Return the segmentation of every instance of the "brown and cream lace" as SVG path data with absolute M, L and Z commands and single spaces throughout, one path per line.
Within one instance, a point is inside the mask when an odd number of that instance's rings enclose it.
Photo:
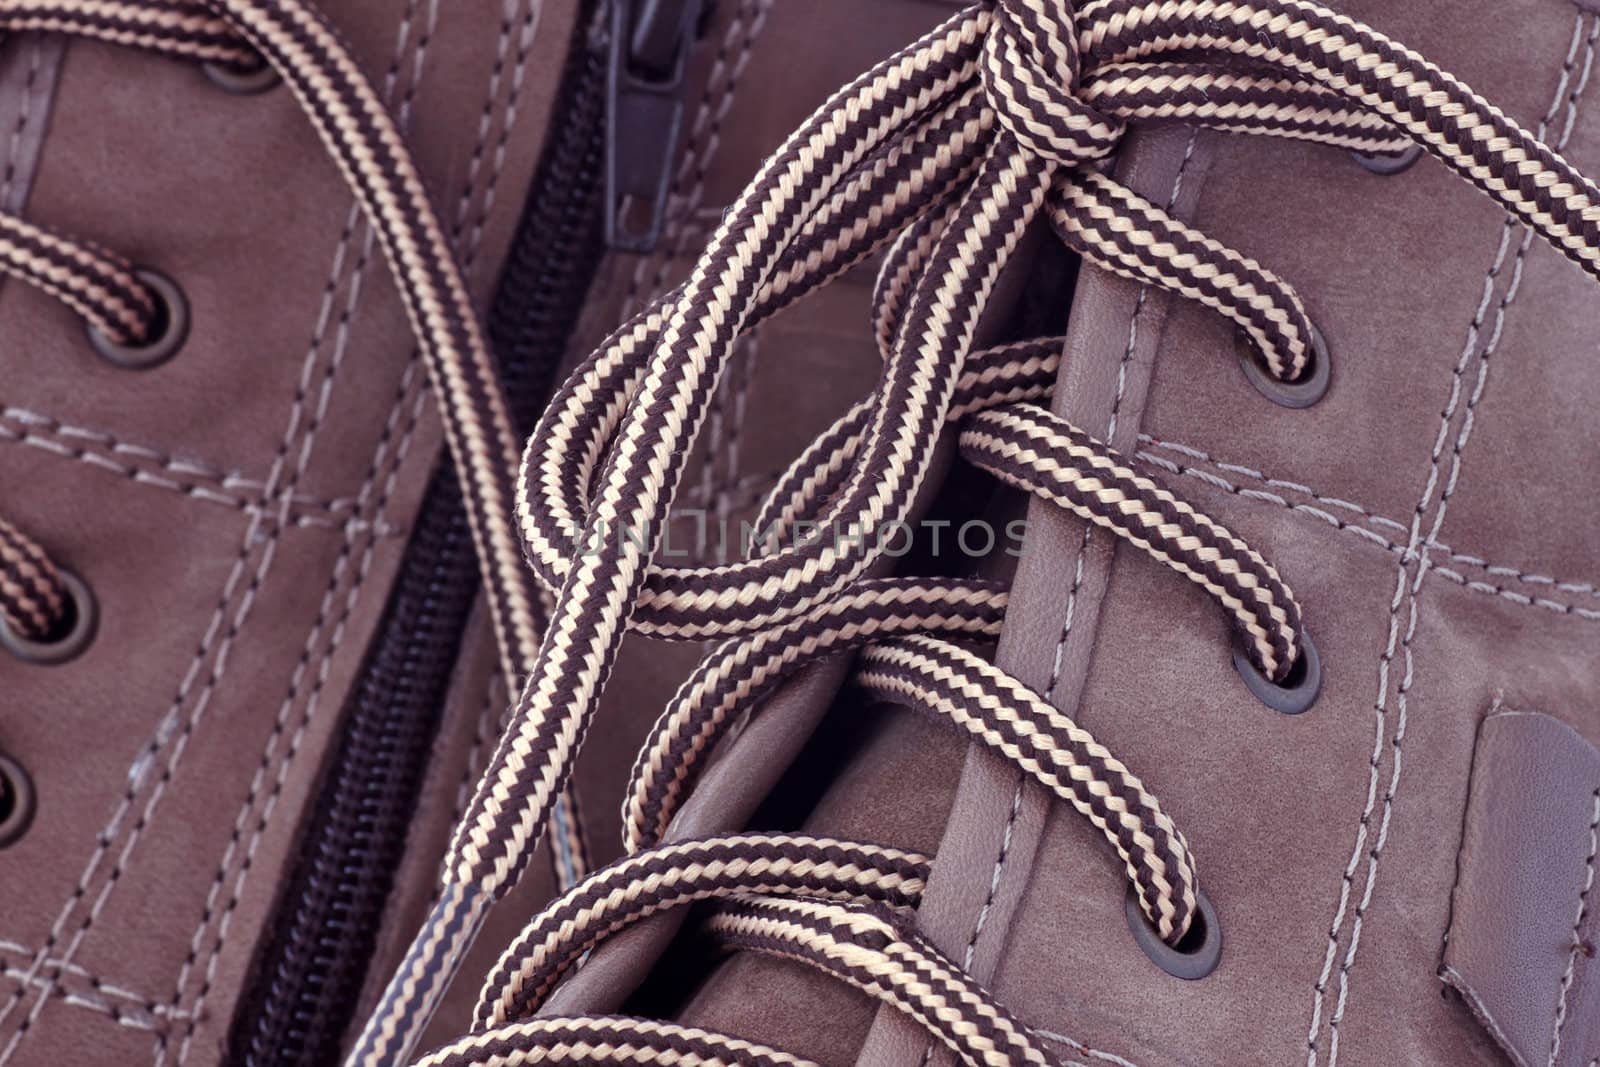
M 686 282 L 612 335 L 573 375 L 550 406 L 521 460 L 465 289 L 398 129 L 332 29 L 300 0 L 0 2 L 0 28 L 80 33 L 194 60 L 240 65 L 263 57 L 296 94 L 377 229 L 426 359 L 462 483 L 506 673 L 522 682 L 512 720 L 449 846 L 436 904 L 350 1056 L 354 1065 L 404 1062 L 490 907 L 514 884 L 555 813 L 624 632 L 718 642 L 669 705 L 637 763 L 625 811 L 627 858 L 570 887 L 508 947 L 482 993 L 475 1033 L 425 1057 L 428 1064 L 556 1062 L 805 1063 L 800 1057 L 699 1028 L 625 1017 L 532 1018 L 557 980 L 599 941 L 643 917 L 696 901 L 717 901 L 705 933 L 726 947 L 799 959 L 911 1015 L 967 1063 L 1049 1063 L 1050 1055 L 1022 1023 L 914 930 L 914 910 L 931 860 L 889 847 L 774 833 L 667 842 L 670 820 L 715 741 L 788 673 L 819 656 L 860 648 L 856 681 L 876 695 L 951 721 L 1088 817 L 1123 861 L 1138 906 L 1161 940 L 1181 945 L 1200 913 L 1195 864 L 1181 833 L 1136 776 L 1067 715 L 953 639 L 995 635 L 1005 614 L 1005 590 L 981 581 L 864 578 L 876 555 L 870 539 L 806 540 L 788 536 L 802 519 L 837 529 L 877 529 L 906 519 L 942 429 L 954 422 L 964 459 L 1116 533 L 1206 590 L 1232 619 L 1243 653 L 1266 680 L 1287 679 L 1307 653 L 1299 606 L 1277 571 L 1239 539 L 1042 406 L 1055 381 L 1058 338 L 974 351 L 976 322 L 1023 232 L 1039 218 L 1091 263 L 1202 302 L 1237 323 L 1270 379 L 1294 383 L 1325 370 L 1330 354 L 1290 285 L 1119 185 L 1103 169 L 1129 123 L 1173 122 L 1292 137 L 1382 156 L 1420 144 L 1592 274 L 1600 275 L 1600 189 L 1469 88 L 1402 46 L 1316 4 L 1297 0 L 991 0 L 968 9 L 840 91 L 785 142 L 730 210 Z M 670 568 L 653 553 L 719 376 L 740 333 L 882 249 L 873 328 L 884 360 L 880 385 L 805 451 L 768 498 L 760 520 L 777 532 L 727 567 Z M 137 345 L 161 310 L 131 264 L 17 219 L 0 218 L 0 267 L 57 295 L 109 339 Z M 48 554 L 13 526 L 0 523 L 0 620 L 37 637 L 60 625 L 66 590 Z M 541 585 L 556 595 L 547 619 L 540 610 Z M 575 843 L 555 841 L 574 871 Z
M 439 901 L 351 1058 L 354 1064 L 403 1059 L 487 908 L 515 880 L 568 773 L 625 630 L 689 640 L 720 639 L 664 712 L 637 763 L 623 816 L 628 857 L 559 897 L 505 952 L 481 995 L 475 1033 L 425 1058 L 428 1064 L 571 1062 L 797 1063 L 796 1056 L 695 1027 L 621 1017 L 535 1018 L 554 982 L 597 942 L 640 918 L 695 901 L 718 901 L 704 932 L 727 947 L 800 959 L 917 1018 L 966 1063 L 1049 1062 L 1041 1042 L 917 933 L 911 919 L 926 860 L 879 846 L 772 834 L 667 842 L 669 823 L 717 739 L 788 673 L 816 657 L 861 647 L 856 680 L 876 695 L 951 721 L 1073 806 L 1099 828 L 1123 861 L 1139 907 L 1162 940 L 1181 945 L 1199 913 L 1195 864 L 1180 832 L 1132 772 L 1050 703 L 951 639 L 997 633 L 1005 590 L 982 582 L 864 578 L 874 552 L 860 541 L 786 538 L 802 519 L 836 530 L 879 528 L 905 519 L 943 426 L 955 422 L 964 459 L 1117 533 L 1210 592 L 1234 622 L 1244 653 L 1267 680 L 1287 679 L 1305 653 L 1300 611 L 1285 582 L 1246 544 L 1036 402 L 1050 395 L 1059 341 L 1055 338 L 974 352 L 975 324 L 1021 233 L 1040 215 L 1068 245 L 1099 266 L 1199 301 L 1232 319 L 1256 349 L 1263 374 L 1293 384 L 1326 370 L 1329 351 L 1290 285 L 1119 185 L 1102 168 L 1129 122 L 1171 121 L 1312 140 L 1366 154 L 1398 154 L 1416 143 L 1480 187 L 1593 275 L 1600 259 L 1598 190 L 1554 153 L 1460 83 L 1401 46 L 1315 4 L 1100 0 L 1075 10 L 1061 0 L 997 0 L 971 8 L 843 89 L 785 142 L 730 210 L 686 282 L 611 336 L 565 384 L 527 447 L 517 513 L 530 559 L 544 582 L 559 592 L 537 668 L 447 856 Z M 874 328 L 884 362 L 880 385 L 810 446 L 770 494 L 756 526 L 778 531 L 728 567 L 670 568 L 651 558 L 692 445 L 736 336 L 881 248 Z

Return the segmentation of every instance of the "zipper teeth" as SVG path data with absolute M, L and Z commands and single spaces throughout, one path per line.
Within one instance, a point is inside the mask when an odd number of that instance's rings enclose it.
M 278 913 L 232 1027 L 229 1061 L 254 1065 L 323 1064 L 336 1061 L 344 1032 L 351 1022 L 433 745 L 440 713 L 479 581 L 456 476 L 446 457 L 431 478 L 382 621 L 350 700 L 334 757 L 327 770 L 292 873 L 281 888 Z M 584 5 L 553 114 L 550 138 L 490 309 L 488 328 L 516 423 L 526 433 L 544 404 L 601 254 L 601 185 L 606 75 L 604 42 L 591 26 L 592 3 Z
M 554 130 L 503 274 L 487 323 L 489 338 L 497 354 L 513 420 L 521 433 L 530 434 L 555 384 L 555 376 L 604 250 L 601 235 L 602 176 L 605 131 L 606 49 L 604 24 L 591 19 L 594 2 L 584 3 L 579 17 L 588 27 L 578 31 L 560 94 L 554 105 Z

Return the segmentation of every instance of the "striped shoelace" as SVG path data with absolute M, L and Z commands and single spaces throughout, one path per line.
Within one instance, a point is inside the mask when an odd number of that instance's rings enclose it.
M 1561 158 L 1454 78 L 1384 36 L 1302 0 L 1095 0 L 1074 12 L 1064 0 L 991 0 L 967 10 L 838 92 L 774 154 L 730 210 L 686 282 L 611 335 L 559 391 L 521 460 L 463 281 L 395 122 L 330 25 L 300 0 L 0 0 L 0 29 L 69 32 L 218 64 L 269 63 L 300 101 L 377 232 L 423 354 L 461 481 L 505 672 L 522 683 L 511 722 L 449 846 L 436 903 L 350 1055 L 356 1065 L 405 1061 L 490 907 L 514 884 L 549 824 L 564 892 L 507 950 L 484 988 L 475 1033 L 426 1057 L 427 1064 L 554 1062 L 804 1063 L 801 1058 L 700 1028 L 624 1017 L 530 1018 L 559 977 L 601 940 L 640 918 L 695 901 L 716 901 L 705 933 L 726 947 L 800 959 L 919 1019 L 966 1063 L 1050 1062 L 1037 1038 L 913 927 L 928 858 L 879 846 L 773 833 L 662 843 L 705 755 L 782 677 L 815 658 L 859 647 L 856 681 L 870 693 L 951 721 L 1087 816 L 1123 860 L 1136 901 L 1159 938 L 1178 945 L 1194 925 L 1199 894 L 1186 841 L 1139 779 L 1071 719 L 956 640 L 994 636 L 1004 616 L 1005 590 L 980 581 L 870 578 L 881 547 L 868 538 L 793 538 L 801 523 L 872 531 L 906 520 L 947 422 L 965 460 L 1114 532 L 1204 588 L 1232 619 L 1243 652 L 1267 680 L 1286 679 L 1304 655 L 1300 608 L 1273 568 L 1240 540 L 1042 406 L 1056 378 L 1058 337 L 974 351 L 975 328 L 1002 267 L 1037 216 L 1089 262 L 1206 304 L 1235 322 L 1273 381 L 1302 382 L 1329 356 L 1291 286 L 1109 179 L 1100 169 L 1130 122 L 1174 122 L 1299 138 L 1381 156 L 1420 144 L 1592 274 L 1600 273 L 1600 192 Z M 652 558 L 711 397 L 738 335 L 880 250 L 873 328 L 885 363 L 878 388 L 819 437 L 777 484 L 760 517 L 774 529 L 743 561 L 720 567 L 666 568 Z M 568 780 L 623 635 L 630 627 L 663 638 L 720 641 L 679 691 L 638 759 L 625 812 L 628 856 L 584 879 L 574 819 L 561 819 Z M 159 305 L 131 263 L 9 217 L 0 218 L 0 268 L 56 294 L 112 342 L 136 344 L 153 328 Z M 0 524 L 0 622 L 44 635 L 61 623 L 61 573 L 35 542 Z
M 561 893 L 506 949 L 482 988 L 472 1033 L 423 1057 L 427 1065 L 638 1062 L 800 1064 L 803 1058 L 700 1027 L 621 1016 L 538 1016 L 554 985 L 596 945 L 635 922 L 694 902 L 710 908 L 701 932 L 720 947 L 797 959 L 919 1020 L 964 1063 L 1051 1063 L 1042 1041 L 916 930 L 914 914 L 931 859 L 885 846 L 764 832 L 673 842 L 668 828 L 711 752 L 787 675 L 818 658 L 857 649 L 854 682 L 873 696 L 949 721 L 1085 815 L 1124 863 L 1132 895 L 1157 938 L 1181 946 L 1204 907 L 1185 838 L 1138 778 L 1071 718 L 966 646 L 999 633 L 1006 589 L 980 580 L 873 577 L 884 542 L 869 537 L 799 538 L 802 524 L 838 531 L 880 530 L 908 519 L 943 429 L 953 423 L 964 460 L 1115 533 L 1205 589 L 1231 619 L 1241 653 L 1266 680 L 1285 682 L 1308 655 L 1299 606 L 1275 570 L 1236 536 L 1133 468 L 1112 449 L 1047 410 L 1062 344 L 1053 337 L 975 350 L 975 329 L 1004 264 L 1037 217 L 1088 262 L 1200 302 L 1235 322 L 1265 380 L 1294 384 L 1325 374 L 1329 350 L 1290 284 L 1120 185 L 1103 170 L 1129 122 L 1173 122 L 1307 140 L 1381 158 L 1424 148 L 1589 272 L 1600 277 L 1600 190 L 1514 121 L 1410 49 L 1305 0 L 1094 0 L 1075 10 L 1064 0 L 988 0 L 962 12 L 835 94 L 773 154 L 729 210 L 685 281 L 612 334 L 572 375 L 547 409 L 524 455 L 516 499 L 521 538 L 538 578 L 557 594 L 537 663 L 446 855 L 438 899 L 350 1055 L 352 1065 L 392 1064 L 407 1058 L 489 907 L 515 883 L 568 779 L 625 632 L 716 643 L 669 703 L 636 762 L 623 813 L 626 857 Z M 881 251 L 872 327 L 884 363 L 878 387 L 808 446 L 764 501 L 747 558 L 722 566 L 670 567 L 654 559 L 682 475 L 737 337 L 864 259 Z

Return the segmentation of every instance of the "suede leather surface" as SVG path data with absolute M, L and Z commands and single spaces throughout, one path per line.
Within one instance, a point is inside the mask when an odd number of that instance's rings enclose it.
M 1333 389 L 1306 412 L 1277 408 L 1250 388 L 1237 366 L 1231 328 L 1212 312 L 1086 268 L 1076 290 L 1056 408 L 1087 427 L 1138 453 L 1153 475 L 1241 534 L 1278 568 L 1298 594 L 1325 664 L 1323 696 L 1308 714 L 1292 719 L 1259 705 L 1231 669 L 1227 623 L 1204 594 L 1144 556 L 1092 537 L 1078 567 L 1084 526 L 1036 502 L 999 653 L 1005 667 L 1044 689 L 1147 782 L 1188 837 L 1225 934 L 1221 967 L 1204 981 L 1181 982 L 1155 967 L 1133 943 L 1122 911 L 1126 880 L 1100 835 L 992 759 L 970 754 L 953 796 L 938 775 L 840 773 L 804 825 L 813 831 L 908 830 L 905 811 L 950 808 L 921 919 L 925 932 L 981 978 L 1068 1063 L 1504 1063 L 1504 1052 L 1440 975 L 1478 727 L 1495 705 L 1540 708 L 1593 743 L 1600 735 L 1596 498 L 1582 486 L 1600 445 L 1594 348 L 1600 301 L 1591 281 L 1431 159 L 1396 177 L 1375 177 L 1335 150 L 1178 129 L 1129 137 L 1116 168 L 1135 189 L 1290 280 L 1305 299 L 1334 352 Z M 1600 122 L 1588 77 L 1600 28 L 1593 10 L 1561 0 L 1437 3 L 1360 0 L 1333 5 L 1416 47 L 1552 142 L 1590 174 L 1600 168 Z M 797 967 L 737 957 L 711 972 L 681 1015 L 831 1062 L 914 1065 L 948 1058 L 884 1007 L 868 1022 L 858 1002 Z M 612 962 L 604 982 L 569 981 L 562 1011 L 612 1006 L 637 975 Z M 963 740 L 903 729 L 904 746 L 942 768 Z M 1561 862 L 1583 862 L 1580 841 Z
M 1335 381 L 1326 401 L 1303 413 L 1275 408 L 1251 390 L 1234 367 L 1230 331 L 1207 311 L 1174 301 L 1154 357 L 1154 379 L 1141 415 L 1140 450 L 1166 480 L 1273 560 L 1300 596 L 1326 668 L 1323 696 L 1310 714 L 1290 719 L 1259 706 L 1233 677 L 1224 622 L 1199 593 L 1135 553 L 1117 550 L 1100 617 L 1082 656 L 1083 689 L 1053 697 L 1142 776 L 1186 831 L 1225 934 L 1222 966 L 1199 983 L 1168 978 L 1136 949 L 1122 916 L 1123 879 L 1095 834 L 1062 808 L 1015 830 L 1006 860 L 945 864 L 945 848 L 1001 830 L 982 768 L 971 761 L 929 893 L 930 901 L 995 883 L 995 895 L 1023 894 L 1010 923 L 994 927 L 992 988 L 1027 1021 L 1056 1035 L 1063 1056 L 1151 1063 L 1219 1062 L 1241 1051 L 1256 1062 L 1495 1063 L 1501 1055 L 1458 998 L 1442 996 L 1438 978 L 1474 734 L 1495 699 L 1545 708 L 1594 737 L 1597 722 L 1591 500 L 1569 482 L 1597 442 L 1591 420 L 1565 420 L 1538 392 L 1565 387 L 1564 405 L 1590 403 L 1599 385 L 1588 360 L 1600 299 L 1567 263 L 1505 224 L 1496 209 L 1429 160 L 1397 178 L 1375 179 L 1335 152 L 1199 134 L 1188 188 L 1201 187 L 1188 219 L 1293 281 L 1333 347 Z M 1547 135 L 1588 170 L 1597 163 L 1582 81 L 1594 29 L 1591 18 L 1564 4 L 1456 5 L 1443 21 L 1426 5 L 1349 5 L 1349 12 L 1417 47 L 1533 127 L 1549 112 Z M 1041 625 L 1024 669 L 1045 670 L 1071 589 L 1067 578 L 1019 586 L 1006 625 Z M 1118 348 L 1087 343 L 1116 303 L 1093 295 L 1129 285 L 1087 271 L 1076 298 L 1067 361 L 1121 359 Z M 1514 27 L 1514 47 L 1490 27 Z M 1124 314 L 1123 330 L 1151 326 Z M 1121 165 L 1138 166 L 1139 144 Z
M 0 917 L 0 1063 L 220 1063 L 231 1018 L 348 688 L 380 612 L 423 486 L 440 453 L 440 435 L 420 363 L 389 274 L 328 154 L 286 91 L 232 97 L 192 66 L 98 43 L 66 42 L 48 120 L 24 214 L 168 272 L 186 290 L 194 321 L 177 358 L 155 370 L 130 372 L 99 361 L 68 311 L 22 284 L 0 288 L 0 496 L 6 511 L 96 591 L 100 634 L 84 656 L 66 665 L 37 668 L 0 655 L 0 744 L 31 771 L 40 799 L 32 832 L 0 856 L 7 903 Z M 528 185 L 574 10 L 567 2 L 366 0 L 325 6 L 404 121 L 421 168 L 481 306 L 488 299 Z M 26 35 L 5 41 L 7 62 L 34 63 L 42 46 Z
M 1071 1062 L 1494 1063 L 1503 1055 L 1463 1002 L 1438 982 L 1475 737 L 1495 703 L 1540 708 L 1597 740 L 1595 497 L 1573 489 L 1600 454 L 1592 348 L 1600 307 L 1590 282 L 1431 160 L 1396 178 L 1376 178 L 1332 151 L 1179 130 L 1131 136 L 1116 166 L 1133 186 L 1294 282 L 1335 349 L 1334 389 L 1319 408 L 1289 413 L 1260 399 L 1237 372 L 1229 329 L 1211 313 L 1087 269 L 1079 283 L 1057 407 L 1142 457 L 1158 477 L 1240 532 L 1277 565 L 1301 597 L 1328 670 L 1324 696 L 1310 715 L 1288 720 L 1255 704 L 1230 670 L 1226 624 L 1201 594 L 1142 556 L 1092 538 L 1077 569 L 1083 526 L 1036 505 L 1000 660 L 1079 718 L 1151 784 L 1191 840 L 1227 938 L 1222 968 L 1203 983 L 1179 983 L 1153 968 L 1127 937 L 1121 875 L 1097 834 L 954 734 L 900 711 L 834 700 L 849 665 L 831 661 L 793 680 L 713 763 L 672 836 L 760 823 L 760 803 L 826 713 L 864 725 L 802 826 L 939 852 L 923 925 Z M 105 610 L 100 639 L 85 659 L 47 672 L 0 661 L 1 744 L 31 767 L 44 798 L 33 834 L 0 856 L 0 883 L 27 885 L 1 917 L 0 1065 L 84 1061 L 214 1063 L 341 703 L 373 627 L 439 440 L 397 300 L 330 164 L 286 97 L 223 97 L 192 69 L 105 47 L 69 45 L 27 212 L 179 276 L 196 307 L 196 332 L 178 361 L 136 379 L 92 359 L 71 316 L 21 285 L 0 286 L 0 350 L 6 353 L 0 500 L 95 586 Z M 570 5 L 549 0 L 528 34 L 529 5 L 384 3 L 329 5 L 375 76 L 392 78 L 439 205 L 485 298 L 525 189 L 571 22 Z M 570 357 L 679 277 L 760 158 L 833 88 L 949 12 L 931 0 L 790 4 L 725 2 L 695 60 L 668 238 L 656 255 L 607 257 Z M 865 269 L 763 328 L 730 371 L 679 501 L 735 522 L 800 446 L 876 379 Z M 1401 4 L 1340 6 L 1421 49 L 1532 127 L 1543 117 L 1582 168 L 1600 168 L 1592 91 L 1580 92 L 1598 22 L 1564 0 Z M 681 1016 L 833 1062 L 942 1062 L 919 1030 L 800 966 L 739 955 L 689 994 Z M 427 902 L 439 852 L 505 703 L 480 611 L 459 666 L 374 972 L 393 964 Z M 597 859 L 617 854 L 617 801 L 635 747 L 701 649 L 633 639 L 624 650 L 577 778 Z M 550 1011 L 618 1010 L 678 927 L 652 921 L 606 945 L 553 997 Z M 539 861 L 493 920 L 430 1036 L 460 1033 L 482 968 L 550 891 Z

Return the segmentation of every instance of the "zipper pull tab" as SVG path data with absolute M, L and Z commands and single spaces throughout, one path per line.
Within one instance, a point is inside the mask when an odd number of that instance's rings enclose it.
M 606 200 L 604 221 L 606 242 L 614 250 L 639 253 L 651 252 L 659 241 L 666 211 L 673 163 L 685 107 L 682 92 L 688 55 L 698 32 L 706 0 L 611 0 L 611 44 L 607 96 Z

